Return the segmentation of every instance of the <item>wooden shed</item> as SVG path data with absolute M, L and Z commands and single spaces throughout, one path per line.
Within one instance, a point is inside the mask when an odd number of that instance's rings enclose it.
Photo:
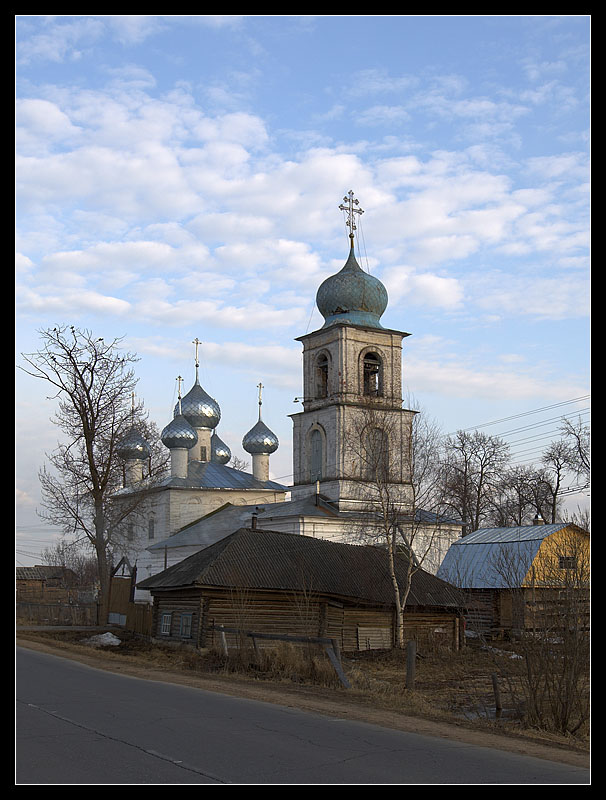
M 153 597 L 152 631 L 155 638 L 167 641 L 186 642 L 198 647 L 209 647 L 219 642 L 217 626 L 276 635 L 327 637 L 335 640 L 342 651 L 391 648 L 395 640 L 395 609 L 393 591 L 387 567 L 387 552 L 381 548 L 346 544 L 294 534 L 250 528 L 241 529 L 162 572 L 139 583 L 139 587 L 150 591 Z M 405 613 L 406 637 L 422 641 L 433 640 L 454 649 L 459 649 L 462 633 L 462 599 L 460 593 L 447 583 L 420 569 L 415 573 Z M 403 577 L 405 564 L 402 559 L 397 566 Z
M 38 599 L 51 600 L 62 600 L 68 598 L 70 590 L 77 586 L 77 576 L 71 569 L 61 566 L 36 565 L 32 567 L 16 567 L 16 592 L 18 600 Z
M 464 590 L 467 596 L 466 621 L 469 629 L 486 636 L 519 635 L 524 631 L 541 630 L 559 630 L 566 626 L 588 627 L 590 572 L 589 563 L 590 537 L 588 531 L 569 523 L 535 524 L 531 526 L 504 527 L 480 529 L 451 545 L 438 571 L 438 576 Z

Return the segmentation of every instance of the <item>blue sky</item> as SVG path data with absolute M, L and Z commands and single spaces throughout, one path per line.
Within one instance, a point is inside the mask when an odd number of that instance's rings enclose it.
M 66 322 L 108 338 L 119 337 L 140 356 L 138 392 L 160 429 L 170 420 L 180 374 L 187 392 L 194 378 L 194 338 L 200 339 L 201 382 L 222 408 L 219 434 L 240 458 L 242 437 L 256 420 L 256 383 L 264 382 L 264 418 L 282 442 L 271 463 L 272 476 L 288 483 L 292 470 L 290 414 L 299 409 L 292 399 L 301 394 L 301 350 L 294 338 L 322 325 L 314 297 L 322 280 L 342 267 L 347 255 L 347 230 L 338 206 L 351 188 L 365 211 L 359 229 L 359 262 L 385 283 L 390 298 L 383 325 L 410 333 L 403 346 L 404 391 L 447 433 L 509 418 L 514 420 L 480 429 L 505 435 L 520 463 L 537 456 L 563 414 L 589 413 L 589 75 L 590 19 L 586 16 L 16 16 L 16 344 L 17 354 L 38 348 L 38 329 Z M 16 374 L 17 529 L 24 563 L 53 537 L 34 515 L 39 502 L 38 469 L 58 439 L 44 385 Z

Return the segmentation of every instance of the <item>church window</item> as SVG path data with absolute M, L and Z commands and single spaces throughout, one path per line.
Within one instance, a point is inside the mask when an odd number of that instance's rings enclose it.
M 382 378 L 382 362 L 380 357 L 375 353 L 370 352 L 365 355 L 363 361 L 363 394 L 366 396 L 372 396 L 377 397 L 383 395 Z
M 363 460 L 362 469 L 364 475 L 368 480 L 385 481 L 389 479 L 389 442 L 388 437 L 385 431 L 378 427 L 374 427 L 364 433 L 363 439 L 362 456 Z
M 148 524 L 148 539 L 152 540 L 155 536 L 155 520 L 153 517 L 149 519 Z
M 128 541 L 134 541 L 135 537 L 134 528 L 134 524 L 133 522 L 129 522 L 127 526 L 127 535 Z
M 317 360 L 316 365 L 316 398 L 326 398 L 328 395 L 328 357 L 322 353 Z
M 310 438 L 310 480 L 313 481 L 321 480 L 323 477 L 323 437 L 321 431 L 317 428 L 312 431 Z

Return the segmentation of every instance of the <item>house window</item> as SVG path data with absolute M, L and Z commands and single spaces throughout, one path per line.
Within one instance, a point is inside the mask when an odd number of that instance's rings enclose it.
M 326 398 L 328 395 L 328 359 L 326 355 L 320 355 L 316 363 L 316 398 Z
M 365 355 L 363 361 L 363 394 L 366 396 L 372 396 L 377 397 L 383 395 L 382 378 L 382 362 L 380 357 L 375 353 L 370 352 Z
M 559 556 L 559 569 L 575 569 L 577 565 L 576 557 L 572 556 Z
M 180 623 L 180 636 L 183 638 L 191 638 L 192 632 L 192 620 L 193 616 L 192 613 L 182 613 Z
M 148 522 L 148 539 L 151 539 L 150 540 L 154 539 L 155 533 L 155 522 L 154 518 L 150 518 Z
M 160 633 L 163 635 L 170 636 L 171 632 L 172 613 L 163 613 L 161 616 Z

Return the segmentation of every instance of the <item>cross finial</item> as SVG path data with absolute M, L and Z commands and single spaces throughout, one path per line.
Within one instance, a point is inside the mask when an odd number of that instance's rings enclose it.
M 201 343 L 198 339 L 197 337 L 191 342 L 195 344 L 195 366 L 197 367 L 199 366 L 198 353 L 198 347 Z
M 178 384 L 178 401 L 179 415 L 183 414 L 182 413 L 181 398 L 181 383 L 183 379 L 180 375 L 178 376 L 177 376 L 176 380 Z
M 339 209 L 347 213 L 346 225 L 350 230 L 349 236 L 353 239 L 356 228 L 355 219 L 355 214 L 360 215 L 364 213 L 363 209 L 354 207 L 359 205 L 358 199 L 355 199 L 353 190 L 349 190 L 348 195 L 343 198 L 344 203 L 340 204 Z
M 259 390 L 258 394 L 259 414 L 259 419 L 261 419 L 262 394 L 262 390 L 264 387 L 261 382 L 257 385 L 258 390 Z

